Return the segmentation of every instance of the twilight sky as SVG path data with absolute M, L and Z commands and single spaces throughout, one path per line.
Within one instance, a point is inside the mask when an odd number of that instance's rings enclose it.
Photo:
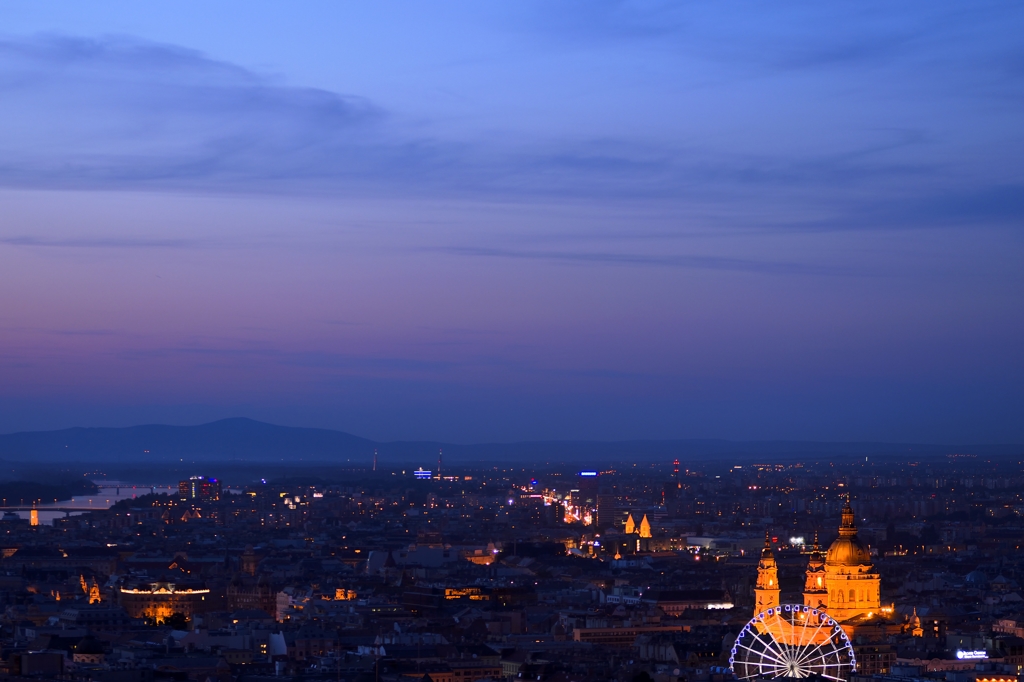
M 445 2 L 57 2 L 16 0 L 0 6 L 0 430 L 196 422 L 232 416 L 341 429 L 375 439 L 510 440 L 560 438 L 694 438 L 1024 442 L 1024 6 L 1014 3 Z

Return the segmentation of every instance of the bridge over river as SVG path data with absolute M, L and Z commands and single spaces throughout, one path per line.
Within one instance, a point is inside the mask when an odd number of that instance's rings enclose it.
M 29 513 L 31 522 L 50 524 L 57 518 L 107 509 L 117 502 L 152 493 L 177 493 L 177 486 L 151 484 L 135 484 L 115 483 L 113 484 L 99 484 L 96 494 L 76 496 L 69 500 L 33 504 L 27 500 L 17 500 L 18 504 L 8 504 L 8 500 L 16 501 L 10 498 L 0 500 L 0 515 L 8 513 Z

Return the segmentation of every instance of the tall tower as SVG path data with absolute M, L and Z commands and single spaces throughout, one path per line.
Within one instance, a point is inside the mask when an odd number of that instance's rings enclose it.
M 443 454 L 441 449 L 439 449 L 438 459 L 437 464 L 437 478 L 440 479 L 442 475 L 442 454 Z
M 255 553 L 252 545 L 247 545 L 243 553 L 240 558 L 240 571 L 251 576 L 255 576 L 260 558 Z
M 675 502 L 679 498 L 681 489 L 681 482 L 679 478 L 679 458 L 673 459 L 673 467 L 671 480 L 666 482 L 663 487 L 662 494 L 662 504 L 668 506 L 671 502 Z
M 771 545 L 770 538 L 766 530 L 765 543 L 758 566 L 757 580 L 755 586 L 755 603 L 754 616 L 760 613 L 780 605 L 780 590 L 778 582 L 778 569 Z
M 820 548 L 817 531 L 815 531 L 814 542 L 808 565 L 803 593 L 804 605 L 814 608 L 826 608 L 828 601 L 828 593 L 825 582 L 825 562 Z
M 378 453 L 376 447 L 374 450 L 373 459 L 372 471 L 376 473 L 377 467 L 377 461 Z
M 825 584 L 828 594 L 828 613 L 834 620 L 841 622 L 866 614 L 877 614 L 880 609 L 880 576 L 873 567 L 868 550 L 858 537 L 853 510 L 848 495 L 843 509 L 839 536 L 831 545 L 826 555 L 824 564 Z

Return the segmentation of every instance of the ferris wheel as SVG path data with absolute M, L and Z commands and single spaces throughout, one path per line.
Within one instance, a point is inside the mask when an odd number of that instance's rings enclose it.
M 851 643 L 841 626 L 824 612 L 807 606 L 787 604 L 768 609 L 754 617 L 739 634 L 731 650 L 730 668 L 741 681 L 757 677 L 775 677 L 805 678 L 815 675 L 839 682 L 845 682 L 856 668 L 856 661 Z

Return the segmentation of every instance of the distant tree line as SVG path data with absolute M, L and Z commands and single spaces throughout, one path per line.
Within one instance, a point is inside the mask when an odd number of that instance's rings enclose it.
M 157 506 L 166 506 L 178 498 L 164 493 L 150 493 L 139 496 L 135 498 L 123 499 L 114 504 L 110 509 L 121 511 L 127 511 L 133 508 L 139 508 Z
M 93 482 L 83 478 L 45 483 L 33 481 L 10 481 L 0 482 L 0 497 L 5 505 L 10 506 L 26 505 L 34 503 L 44 504 L 69 500 L 77 496 L 85 496 L 98 493 L 98 488 Z

